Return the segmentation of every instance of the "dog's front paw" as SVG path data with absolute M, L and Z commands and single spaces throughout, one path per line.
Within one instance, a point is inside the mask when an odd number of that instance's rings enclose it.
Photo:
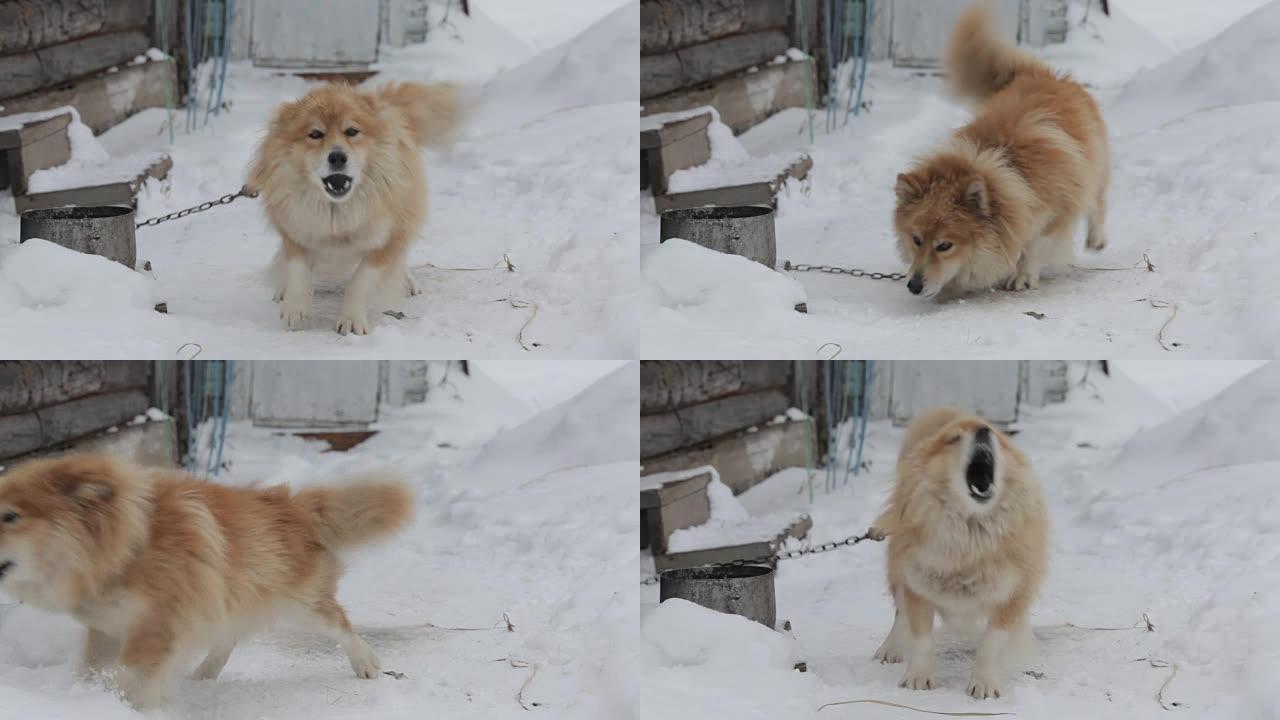
M 927 670 L 922 671 L 909 668 L 907 672 L 900 683 L 900 687 L 917 690 L 928 690 L 933 689 L 934 685 L 932 680 L 931 673 Z
M 1030 290 L 1038 288 L 1039 282 L 1039 273 L 1019 272 L 1014 275 L 1005 281 L 1003 288 L 1006 290 L 1013 291 L 1021 291 Z
M 307 304 L 293 299 L 285 298 L 281 301 L 280 316 L 286 322 L 287 326 L 290 330 L 295 330 L 301 328 Z
M 284 290 L 282 289 L 276 291 L 273 296 L 273 302 L 278 303 L 282 302 L 284 298 Z
M 897 648 L 892 646 L 887 641 L 874 653 L 873 658 L 880 661 L 883 664 L 892 664 L 901 663 L 904 659 L 903 653 Z
M 380 662 L 376 655 L 371 651 L 367 651 L 351 657 L 351 664 L 356 676 L 362 679 L 377 679 L 381 674 L 381 669 Z
M 421 291 L 412 276 L 406 274 L 404 278 L 404 283 L 406 295 L 410 297 L 420 295 Z
M 976 676 L 968 687 L 967 691 L 969 695 L 977 699 L 999 698 L 1001 695 L 1001 689 L 998 683 L 992 679 Z
M 345 335 L 349 333 L 359 335 L 366 335 L 368 331 L 367 319 L 362 314 L 356 313 L 342 312 L 337 320 L 336 331 L 340 334 Z

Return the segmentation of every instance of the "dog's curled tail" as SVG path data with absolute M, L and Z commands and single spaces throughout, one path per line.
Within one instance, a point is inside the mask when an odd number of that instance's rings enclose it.
M 392 471 L 378 471 L 353 477 L 341 485 L 305 489 L 294 495 L 294 501 L 311 516 L 319 543 L 331 549 L 337 549 L 379 539 L 396 531 L 410 522 L 414 512 L 413 494 L 400 474 Z
M 1044 61 L 1020 49 L 997 31 L 988 0 L 978 0 L 964 11 L 952 31 L 947 48 L 945 64 L 952 91 L 961 97 L 981 100 L 999 91 L 1021 74 L 1043 74 L 1052 76 L 1053 71 Z
M 399 108 L 408 119 L 419 145 L 426 146 L 444 145 L 452 139 L 460 123 L 464 104 L 461 88 L 452 84 L 424 84 L 408 82 L 392 82 L 378 88 L 377 95 L 381 101 Z

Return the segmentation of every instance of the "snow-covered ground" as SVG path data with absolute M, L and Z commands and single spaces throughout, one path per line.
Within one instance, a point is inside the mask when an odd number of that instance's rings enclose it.
M 1086 253 L 1078 240 L 1075 262 L 1051 273 L 1037 291 L 983 293 L 939 305 L 911 296 L 902 284 L 815 273 L 794 273 L 794 283 L 764 283 L 749 266 L 680 244 L 658 246 L 658 220 L 648 194 L 641 198 L 643 276 L 641 350 L 643 357 L 888 357 L 1092 357 L 1184 355 L 1217 358 L 1270 358 L 1280 353 L 1280 329 L 1273 310 L 1280 293 L 1272 279 L 1280 269 L 1280 244 L 1277 239 L 1280 157 L 1275 131 L 1280 118 L 1280 2 L 1147 0 L 1114 4 L 1110 19 L 1094 8 L 1083 25 L 1083 5 L 1072 3 L 1069 42 L 1040 51 L 1056 67 L 1069 70 L 1089 85 L 1101 103 L 1112 140 L 1112 178 L 1107 225 L 1110 246 L 1100 254 Z M 754 159 L 773 155 L 778 170 L 797 149 L 809 150 L 815 164 L 805 184 L 793 182 L 780 195 L 777 218 L 778 260 L 889 272 L 903 269 L 892 239 L 893 179 L 917 153 L 929 150 L 972 115 L 947 97 L 940 78 L 881 63 L 870 66 L 865 94 L 872 108 L 829 135 L 824 130 L 824 111 L 814 114 L 816 140 L 809 146 L 804 109 L 786 110 L 737 138 Z M 807 295 L 808 315 L 792 311 L 796 292 Z M 743 287 L 770 289 L 752 296 Z
M 1275 481 L 1280 470 L 1280 365 L 1204 363 L 1145 377 L 1141 366 L 1115 366 L 1111 377 L 1073 366 L 1071 392 L 1065 404 L 1023 409 L 1014 440 L 1029 454 L 1042 481 L 1052 522 L 1051 574 L 1031 616 L 1039 650 L 996 701 L 975 701 L 965 694 L 977 638 L 947 629 L 939 634 L 937 689 L 917 692 L 897 687 L 903 665 L 882 665 L 871 658 L 893 620 L 892 602 L 884 587 L 884 546 L 869 543 L 779 564 L 777 579 L 778 618 L 792 621 L 797 642 L 743 619 L 676 600 L 657 605 L 657 588 L 643 589 L 638 688 L 633 689 L 643 720 L 853 718 L 906 718 L 917 713 L 868 703 L 818 709 L 821 704 L 852 700 L 879 700 L 939 712 L 1008 712 L 1024 718 L 1194 718 L 1248 720 L 1280 717 L 1280 695 L 1273 679 L 1280 652 L 1280 504 Z M 826 496 L 820 470 L 815 504 L 806 507 L 806 469 L 788 469 L 736 498 L 751 515 L 801 508 L 812 513 L 814 544 L 861 533 L 875 517 L 886 495 L 903 429 L 873 422 L 867 440 L 868 471 Z M 1196 407 L 1180 410 L 1187 386 L 1206 376 L 1221 392 Z M 791 669 L 799 658 L 809 663 L 804 675 Z M 641 574 L 653 569 L 649 559 L 641 562 Z M 1160 693 L 1173 712 L 1160 708 Z
M 539 413 L 479 369 L 470 379 L 454 372 L 447 387 L 433 388 L 425 403 L 401 408 L 382 407 L 375 437 L 347 452 L 324 452 L 325 445 L 233 421 L 223 457 L 228 467 L 219 481 L 231 484 L 283 481 L 297 487 L 391 463 L 406 472 L 418 494 L 417 522 L 392 541 L 353 553 L 338 594 L 357 629 L 378 652 L 384 668 L 405 674 L 405 678 L 355 679 L 342 652 L 326 641 L 282 627 L 239 645 L 217 682 L 182 680 L 171 705 L 140 715 L 100 686 L 73 682 L 72 671 L 83 638 L 74 621 L 15 604 L 0 604 L 0 720 L 226 719 L 419 718 L 487 719 L 545 717 L 591 720 L 623 717 L 621 683 L 628 671 L 616 661 L 635 645 L 638 593 L 632 581 L 638 523 L 633 479 L 638 471 L 638 370 L 633 362 L 586 386 L 597 376 L 555 363 L 542 366 L 545 377 L 561 388 L 576 384 L 580 394 Z M 534 713 L 521 708 L 518 694 Z
M 376 80 L 455 81 L 470 87 L 477 100 L 459 141 L 449 150 L 425 152 L 431 213 L 409 260 L 423 294 L 392 307 L 404 316 L 378 315 L 368 337 L 340 336 L 332 331 L 342 288 L 323 285 L 303 330 L 287 333 L 262 272 L 279 243 L 255 200 L 245 200 L 138 232 L 138 261 L 151 269 L 141 274 L 93 257 L 88 263 L 47 242 L 18 245 L 19 225 L 9 193 L 0 193 L 0 357 L 187 357 L 200 348 L 202 358 L 287 357 L 505 357 L 537 355 L 635 358 L 638 231 L 634 213 L 638 168 L 637 106 L 638 56 L 637 2 L 577 3 L 561 24 L 544 26 L 535 37 L 550 44 L 541 52 L 477 8 L 470 19 L 455 12 L 449 29 L 434 30 L 426 44 L 382 49 Z M 308 83 L 240 62 L 231 65 L 224 94 L 230 109 L 188 135 L 181 110 L 175 143 L 169 145 L 165 109 L 146 110 L 96 138 L 101 147 L 77 148 L 77 157 L 104 149 L 113 159 L 164 150 L 175 162 L 167 182 L 149 181 L 139 198 L 138 219 L 158 216 L 236 191 L 244 182 L 247 162 L 276 104 L 307 92 Z M 571 37 L 547 35 L 555 28 L 566 28 Z M 543 11 L 544 25 L 561 16 Z M 152 309 L 163 300 L 167 315 Z

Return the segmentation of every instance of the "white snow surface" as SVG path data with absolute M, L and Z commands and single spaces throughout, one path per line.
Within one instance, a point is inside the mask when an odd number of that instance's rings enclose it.
M 1280 716 L 1273 671 L 1280 659 L 1280 501 L 1275 488 L 1280 440 L 1280 369 L 1272 365 L 1256 370 L 1199 406 L 1178 412 L 1121 371 L 1109 377 L 1072 365 L 1070 394 L 1065 404 L 1022 410 L 1014 441 L 1030 456 L 1042 483 L 1052 522 L 1050 575 L 1030 617 L 1039 650 L 1021 669 L 1044 675 L 1014 674 L 1000 699 L 977 702 L 965 695 L 978 637 L 949 627 L 937 631 L 936 689 L 926 692 L 898 688 L 904 665 L 882 665 L 870 658 L 892 623 L 893 607 L 884 584 L 884 546 L 870 544 L 781 563 L 777 574 L 778 619 L 791 621 L 808 673 L 796 673 L 775 632 L 674 600 L 659 606 L 656 586 L 642 590 L 642 642 L 635 696 L 641 720 L 855 718 L 871 720 L 910 717 L 916 713 L 868 703 L 816 710 L 823 703 L 872 698 L 939 712 L 1008 712 L 1024 718 L 1170 718 L 1155 699 L 1160 689 L 1178 714 L 1209 720 L 1261 720 Z M 811 543 L 862 533 L 876 516 L 888 491 L 903 429 L 873 421 L 866 442 L 870 471 L 825 494 L 819 470 L 817 499 L 809 506 L 804 468 L 786 470 L 738 497 L 752 513 L 789 508 L 808 510 L 814 519 Z M 1188 365 L 1179 382 L 1194 383 L 1202 372 L 1225 374 L 1241 368 Z M 652 571 L 651 562 L 641 562 L 641 574 Z M 1144 613 L 1155 627 L 1146 631 Z
M 103 295 L 93 315 L 0 303 L 0 357 L 173 357 L 181 346 L 202 348 L 200 357 L 422 357 L 447 358 L 555 356 L 635 358 L 638 230 L 633 209 L 639 195 L 637 113 L 638 33 L 633 0 L 629 24 L 624 7 L 561 44 L 536 55 L 482 13 L 451 18 L 455 32 L 434 34 L 428 43 L 385 51 L 376 80 L 458 81 L 476 98 L 460 138 L 450 150 L 425 152 L 431 214 L 408 259 L 423 295 L 402 300 L 390 309 L 405 314 L 401 320 L 374 312 L 369 336 L 340 336 L 333 331 L 341 296 L 341 284 L 321 284 L 303 330 L 287 332 L 263 272 L 279 243 L 255 200 L 244 200 L 137 232 L 139 266 L 148 262 L 168 315 Z M 148 181 L 139 198 L 138 219 L 146 219 L 199 204 L 240 189 L 253 150 L 278 102 L 305 94 L 308 82 L 232 62 L 224 95 L 230 109 L 188 134 L 183 111 L 176 111 L 176 142 L 169 145 L 165 109 L 145 110 L 97 138 L 113 159 L 149 152 L 169 152 L 175 164 L 167 182 Z M 19 225 L 9 193 L 0 193 L 0 269 L 17 253 Z M 87 295 L 115 281 L 103 264 L 103 275 L 82 277 Z M 78 262 L 65 250 L 53 265 Z M 513 273 L 504 269 L 504 255 L 516 266 Z
M 417 492 L 417 519 L 394 540 L 351 553 L 337 596 L 386 668 L 406 674 L 404 679 L 357 680 L 340 648 L 284 625 L 239 644 L 218 681 L 180 680 L 172 703 L 144 714 L 134 711 L 100 685 L 72 680 L 82 634 L 73 620 L 15 604 L 0 604 L 0 718 L 7 720 L 267 718 L 279 720 L 337 718 L 529 718 L 515 700 L 520 689 L 536 715 L 577 720 L 623 717 L 622 680 L 626 671 L 617 661 L 636 647 L 638 594 L 631 580 L 638 528 L 633 485 L 639 466 L 635 441 L 639 410 L 637 368 L 631 363 L 560 406 L 528 418 L 527 407 L 482 375 L 451 375 L 450 386 L 433 387 L 425 403 L 401 408 L 381 407 L 376 436 L 347 452 L 324 452 L 327 446 L 242 421 L 230 423 L 224 457 L 227 468 L 217 481 L 230 484 L 285 483 L 298 488 L 378 467 L 399 467 Z M 573 465 L 555 474 L 540 475 L 539 467 Z M 592 422 L 569 423 L 565 417 L 579 411 Z M 554 427 L 558 432 L 542 443 L 529 442 Z M 536 668 L 512 666 L 505 658 L 536 664 Z M 505 613 L 515 627 L 510 633 L 501 619 Z M 612 442 L 629 432 L 632 444 Z
M 1115 3 L 1110 19 L 1095 10 L 1083 26 L 1083 5 L 1071 3 L 1069 41 L 1042 50 L 1049 62 L 1088 83 L 1109 123 L 1112 145 L 1112 177 L 1107 224 L 1109 246 L 1100 254 L 1085 253 L 1078 238 L 1075 262 L 1047 272 L 1038 290 L 1018 293 L 992 290 L 942 304 L 913 298 L 902 284 L 819 273 L 795 273 L 807 292 L 809 313 L 754 314 L 757 302 L 733 282 L 730 257 L 707 257 L 700 273 L 661 277 L 647 268 L 658 248 L 658 220 L 648 193 L 641 200 L 643 282 L 663 290 L 642 295 L 641 350 L 644 357 L 829 357 L 831 347 L 842 347 L 843 357 L 949 358 L 1154 357 L 1271 358 L 1280 353 L 1280 338 L 1272 309 L 1280 300 L 1280 288 L 1271 280 L 1280 268 L 1280 246 L 1273 229 L 1280 224 L 1280 148 L 1273 129 L 1279 125 L 1280 2 L 1173 3 L 1163 2 Z M 780 193 L 777 216 L 778 262 L 825 264 L 885 272 L 902 270 L 892 234 L 893 179 L 916 155 L 930 150 L 971 117 L 971 111 L 947 98 L 940 79 L 873 62 L 864 95 L 872 107 L 828 135 L 823 110 L 814 113 L 815 141 L 810 145 L 804 109 L 783 111 L 738 138 L 755 159 L 804 149 L 815 163 L 805 183 L 792 182 Z M 673 305 L 664 299 L 688 293 L 737 298 L 741 311 L 708 314 L 700 304 Z M 1186 47 L 1185 39 L 1212 27 L 1218 34 Z M 1177 17 L 1187 24 L 1185 35 L 1170 32 Z

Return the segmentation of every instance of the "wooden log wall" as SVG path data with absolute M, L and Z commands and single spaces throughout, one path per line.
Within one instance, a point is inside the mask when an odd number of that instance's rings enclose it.
M 150 405 L 150 361 L 0 361 L 0 461 L 55 447 L 128 421 L 145 412 Z
M 791 407 L 790 363 L 785 361 L 647 361 L 641 363 L 641 457 L 647 458 L 694 446 L 768 422 Z
M 127 62 L 150 47 L 152 0 L 0 0 L 0 98 L 8 98 L 28 93 Z
M 791 46 L 790 25 L 792 0 L 641 0 L 641 97 L 646 98 L 703 83 L 752 66 L 762 64 L 783 53 Z

